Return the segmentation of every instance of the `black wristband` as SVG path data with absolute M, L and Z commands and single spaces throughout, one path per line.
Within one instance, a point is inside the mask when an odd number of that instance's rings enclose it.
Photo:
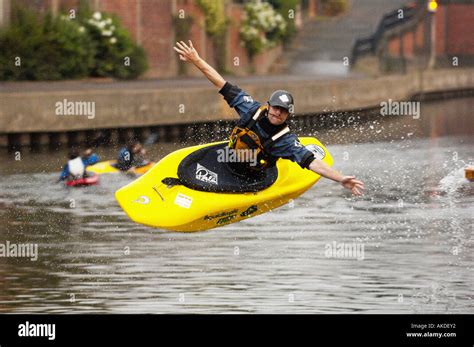
M 309 166 L 315 158 L 314 154 L 312 152 L 308 151 L 303 157 L 301 161 L 300 166 L 303 168 L 309 169 Z

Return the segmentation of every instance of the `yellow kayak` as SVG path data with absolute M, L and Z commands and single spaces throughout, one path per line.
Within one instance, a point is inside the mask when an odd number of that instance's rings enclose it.
M 207 147 L 221 145 L 225 146 L 226 142 L 219 142 L 189 147 L 173 152 L 162 159 L 148 172 L 134 181 L 118 190 L 115 196 L 121 207 L 132 220 L 145 225 L 174 231 L 189 232 L 205 230 L 237 222 L 266 212 L 289 202 L 302 194 L 320 179 L 320 175 L 308 170 L 289 160 L 279 159 L 275 169 L 276 175 L 267 187 L 259 191 L 233 192 L 222 192 L 204 191 L 193 189 L 180 183 L 178 175 L 181 169 L 180 164 L 194 153 Z M 197 166 L 187 168 L 183 174 L 190 174 L 210 185 L 215 184 L 222 181 L 221 176 L 197 162 Z M 314 153 L 317 158 L 332 166 L 333 160 L 330 154 L 316 138 L 304 137 L 299 141 Z
M 87 167 L 87 172 L 92 172 L 98 174 L 102 174 L 117 173 L 122 171 L 113 166 L 116 162 L 116 160 L 110 160 L 108 161 L 103 161 Z M 145 173 L 152 168 L 155 163 L 151 162 L 146 165 L 140 167 L 136 167 L 126 172 L 129 173 L 133 173 L 137 175 L 141 175 Z

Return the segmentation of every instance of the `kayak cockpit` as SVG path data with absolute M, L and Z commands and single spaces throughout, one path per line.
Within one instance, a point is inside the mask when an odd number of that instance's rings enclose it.
M 278 179 L 278 170 L 276 166 L 270 167 L 264 170 L 260 170 L 247 169 L 249 164 L 230 160 L 223 160 L 223 155 L 228 147 L 226 143 L 221 143 L 214 145 L 202 148 L 193 152 L 184 158 L 178 167 L 178 179 L 171 180 L 167 178 L 163 179 L 165 184 L 181 184 L 191 189 L 208 192 L 237 193 L 261 191 L 271 186 Z M 240 165 L 242 169 L 238 169 Z

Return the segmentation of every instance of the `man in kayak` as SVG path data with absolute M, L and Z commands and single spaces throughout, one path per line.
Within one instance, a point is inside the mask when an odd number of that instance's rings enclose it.
M 93 152 L 93 150 L 90 146 L 83 151 L 83 152 L 81 157 L 86 167 L 87 166 L 93 165 L 99 162 L 99 158 L 97 154 Z
M 78 149 L 72 148 L 69 153 L 69 160 L 61 172 L 59 180 L 74 179 L 82 178 L 87 175 L 86 171 L 86 167 L 94 164 L 99 161 L 97 154 L 93 153 L 92 148 L 88 148 L 80 155 Z
M 146 150 L 139 141 L 135 140 L 130 140 L 125 147 L 120 150 L 118 157 L 117 162 L 114 166 L 122 171 L 127 171 L 132 169 L 136 167 L 141 167 L 146 165 L 150 162 L 145 159 L 146 154 Z
M 289 131 L 286 121 L 293 109 L 294 102 L 291 94 L 283 90 L 278 90 L 273 93 L 266 105 L 262 105 L 238 87 L 227 82 L 217 71 L 201 58 L 189 39 L 189 45 L 182 41 L 176 43 L 174 49 L 179 55 L 181 61 L 193 63 L 219 90 L 228 104 L 237 111 L 241 118 L 231 134 L 230 147 L 237 150 L 248 149 L 256 150 L 258 161 L 257 169 L 263 170 L 267 167 L 275 164 L 278 158 L 287 158 L 297 163 L 302 167 L 308 169 L 322 176 L 340 183 L 345 188 L 349 190 L 355 195 L 362 195 L 364 188 L 364 183 L 353 176 L 345 176 L 315 157 L 314 153 L 309 150 L 299 142 L 297 136 Z

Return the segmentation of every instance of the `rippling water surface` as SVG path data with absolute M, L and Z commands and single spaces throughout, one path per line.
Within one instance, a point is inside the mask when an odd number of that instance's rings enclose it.
M 345 173 L 356 175 L 366 182 L 366 196 L 354 198 L 335 183 L 323 180 L 294 202 L 269 213 L 221 228 L 193 234 L 165 232 L 135 224 L 128 219 L 114 200 L 114 192 L 132 179 L 122 175 L 102 176 L 99 186 L 69 190 L 56 182 L 58 168 L 66 153 L 22 153 L 22 161 L 14 161 L 14 153 L 1 152 L 0 209 L 0 243 L 38 243 L 38 261 L 22 258 L 0 258 L 0 312 L 57 313 L 105 312 L 110 313 L 229 313 L 246 312 L 269 313 L 473 313 L 473 225 L 474 185 L 463 178 L 463 169 L 467 163 L 474 162 L 474 123 L 472 119 L 473 99 L 457 99 L 425 105 L 421 119 L 394 118 L 338 129 L 317 131 L 316 135 L 326 143 L 335 160 L 335 167 Z M 358 258 L 328 256 L 327 249 L 336 242 L 364 246 Z M 150 148 L 150 155 L 156 159 L 180 146 L 158 144 Z M 115 149 L 104 149 L 99 152 L 104 157 L 111 156 Z

